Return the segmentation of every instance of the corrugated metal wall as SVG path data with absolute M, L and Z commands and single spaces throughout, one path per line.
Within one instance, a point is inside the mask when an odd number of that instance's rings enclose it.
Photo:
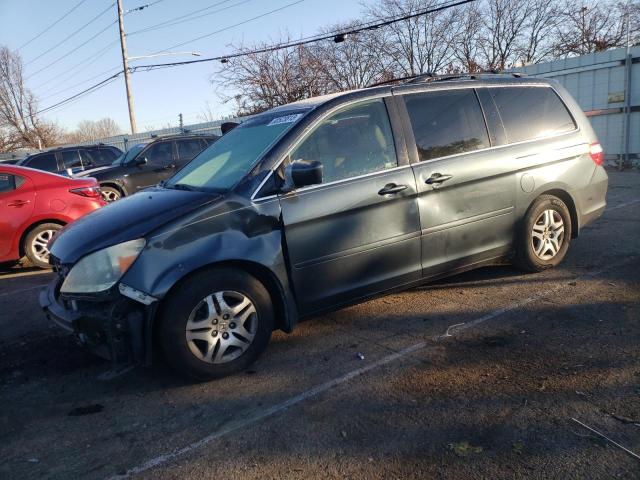
M 562 84 L 573 96 L 589 117 L 609 160 L 617 161 L 625 154 L 625 145 L 625 65 L 626 49 L 623 48 L 571 58 L 538 64 L 515 69 L 533 77 L 552 78 Z M 629 151 L 631 160 L 637 164 L 640 159 L 640 46 L 634 46 L 630 50 L 633 61 L 631 65 L 630 104 L 631 108 L 630 119 L 630 136 Z

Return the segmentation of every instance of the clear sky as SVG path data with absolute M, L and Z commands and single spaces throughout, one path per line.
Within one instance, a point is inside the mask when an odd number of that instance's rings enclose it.
M 23 59 L 27 86 L 38 96 L 41 109 L 79 92 L 122 68 L 117 23 L 108 26 L 117 19 L 116 6 L 109 8 L 115 0 L 86 0 L 82 5 L 44 34 L 19 50 Z M 129 57 L 147 55 L 230 26 L 292 3 L 297 0 L 162 0 L 155 4 L 153 0 L 123 0 L 124 11 L 146 4 L 152 4 L 148 8 L 125 15 L 125 25 Z M 210 80 L 220 63 L 208 63 L 132 74 L 132 87 L 139 131 L 177 123 L 178 114 L 183 112 L 185 124 L 198 122 L 207 101 L 217 117 L 232 113 L 233 105 L 222 105 Z M 362 10 L 362 2 L 358 0 L 303 0 L 298 3 L 264 17 L 173 49 L 177 52 L 197 52 L 205 56 L 216 56 L 230 52 L 232 45 L 277 41 L 284 30 L 290 32 L 293 36 L 315 34 L 320 27 L 357 18 Z M 81 0 L 0 0 L 0 43 L 15 51 L 78 4 Z M 126 133 L 129 127 L 124 81 L 122 76 L 111 84 L 76 101 L 47 113 L 46 117 L 71 130 L 82 119 L 113 118 Z M 137 30 L 175 19 L 190 12 L 212 6 L 197 19 L 151 31 L 132 34 Z M 137 60 L 137 64 L 197 59 L 187 54 Z M 105 10 L 107 11 L 78 33 L 73 32 Z M 56 44 L 73 34 L 70 38 L 54 48 Z

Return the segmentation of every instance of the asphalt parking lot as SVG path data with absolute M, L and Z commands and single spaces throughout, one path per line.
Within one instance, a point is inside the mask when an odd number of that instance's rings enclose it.
M 489 267 L 303 322 L 291 336 L 276 332 L 265 355 L 246 373 L 213 382 L 189 385 L 161 367 L 135 369 L 107 382 L 98 378 L 109 366 L 76 346 L 73 339 L 48 323 L 37 306 L 38 290 L 52 277 L 49 272 L 15 269 L 0 272 L 0 478 L 260 478 L 640 478 L 640 449 L 640 172 L 611 172 L 607 212 L 575 240 L 564 263 L 555 270 L 527 276 L 510 267 Z M 619 447 L 577 423 L 575 419 L 612 439 Z

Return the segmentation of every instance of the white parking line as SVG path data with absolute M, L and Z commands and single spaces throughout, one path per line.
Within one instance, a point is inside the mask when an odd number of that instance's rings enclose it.
M 136 467 L 129 469 L 125 474 L 109 477 L 113 480 L 129 478 L 134 475 L 148 470 L 189 453 L 226 435 L 254 424 L 285 410 L 307 399 L 314 397 L 367 372 L 407 356 L 426 347 L 426 342 L 421 342 L 386 356 L 370 364 L 350 372 L 342 376 L 324 383 L 253 415 L 246 417 L 242 420 L 233 423 L 212 434 L 205 437 L 176 451 L 158 456 Z
M 28 288 L 27 288 L 16 290 L 9 292 L 4 292 L 0 293 L 0 297 L 2 297 L 16 294 L 34 290 L 37 289 L 41 289 L 47 285 L 47 283 L 43 284 L 36 285 Z
M 38 270 L 34 271 L 19 271 L 15 273 L 0 274 L 0 280 L 10 279 L 37 275 L 48 274 L 52 274 L 52 270 Z
M 629 206 L 635 204 L 640 203 L 640 199 L 639 199 L 623 203 L 609 208 L 608 206 L 605 211 L 607 212 L 615 210 L 621 208 Z
M 363 374 L 402 358 L 406 357 L 419 350 L 435 350 L 434 346 L 427 349 L 427 342 L 420 342 L 397 352 L 384 357 L 368 365 L 350 372 L 342 376 L 319 385 L 266 409 L 259 413 L 246 417 L 242 420 L 232 423 L 218 431 L 175 451 L 160 455 L 128 470 L 125 474 L 112 476 L 108 480 L 126 479 L 132 476 L 149 470 L 194 451 L 229 434 L 255 424 L 287 409 L 307 399 L 314 397 Z M 565 281 L 536 295 L 502 308 L 497 309 L 469 322 L 450 326 L 444 334 L 434 338 L 435 341 L 439 341 L 473 327 L 546 297 L 567 287 L 570 283 L 595 277 L 608 270 L 626 265 L 636 260 L 634 257 L 593 272 L 588 272 L 569 281 Z M 611 208 L 607 210 L 612 210 L 640 202 L 640 199 Z

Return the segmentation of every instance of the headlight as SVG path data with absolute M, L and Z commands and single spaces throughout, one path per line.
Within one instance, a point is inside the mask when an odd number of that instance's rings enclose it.
M 126 242 L 95 252 L 84 257 L 72 267 L 61 288 L 62 293 L 92 293 L 104 291 L 112 287 L 125 273 L 138 257 L 146 243 L 143 238 Z

